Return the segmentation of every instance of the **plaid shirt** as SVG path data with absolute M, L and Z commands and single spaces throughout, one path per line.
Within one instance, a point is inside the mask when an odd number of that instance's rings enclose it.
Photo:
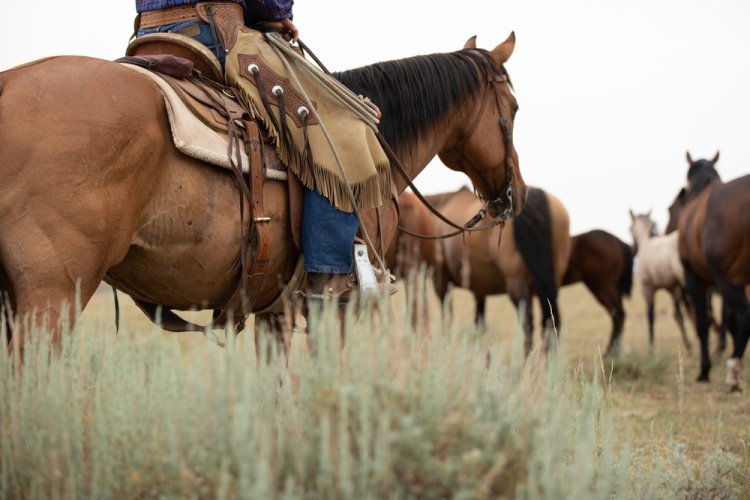
M 246 25 L 251 25 L 258 22 L 267 21 L 278 20 L 286 18 L 292 18 L 292 7 L 295 0 L 228 0 L 242 5 L 245 10 L 245 21 Z M 146 11 L 159 10 L 177 6 L 197 4 L 201 0 L 135 0 L 136 12 L 140 13 Z

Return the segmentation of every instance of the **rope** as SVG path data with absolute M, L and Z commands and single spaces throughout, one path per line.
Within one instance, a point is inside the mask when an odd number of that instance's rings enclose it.
M 310 113 L 312 113 L 319 123 L 320 128 L 334 156 L 337 166 L 346 186 L 346 193 L 349 198 L 356 216 L 365 241 L 373 253 L 384 276 L 388 277 L 388 271 L 386 266 L 373 243 L 362 219 L 360 210 L 342 161 L 331 137 L 321 118 L 298 79 L 287 59 L 284 55 L 289 54 L 303 63 L 302 68 L 315 68 L 310 63 L 300 56 L 276 33 L 265 33 L 266 38 L 272 42 L 271 46 L 276 50 L 288 73 L 290 80 L 300 93 Z M 353 111 L 376 131 L 377 118 L 373 111 L 373 107 L 357 105 L 352 102 L 363 102 L 340 83 L 330 85 L 332 79 L 319 72 L 310 71 L 320 82 L 325 84 L 326 88 L 334 95 L 340 97 L 343 103 Z M 318 77 L 319 73 L 323 77 Z M 282 121 L 286 118 L 282 116 Z

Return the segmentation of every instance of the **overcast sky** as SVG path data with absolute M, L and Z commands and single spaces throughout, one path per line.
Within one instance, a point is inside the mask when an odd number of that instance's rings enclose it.
M 381 61 L 428 53 L 457 51 L 470 36 L 478 34 L 478 46 L 491 49 L 514 30 L 517 36 L 516 50 L 507 66 L 515 85 L 519 105 L 514 138 L 525 180 L 558 196 L 569 209 L 573 234 L 600 227 L 630 241 L 628 208 L 641 212 L 651 209 L 661 230 L 666 224 L 668 206 L 685 179 L 687 149 L 696 157 L 709 157 L 721 150 L 718 169 L 725 181 L 750 172 L 750 54 L 750 2 L 743 0 L 632 0 L 625 2 L 582 0 L 507 1 L 491 0 L 446 3 L 422 0 L 356 2 L 349 0 L 296 0 L 295 19 L 303 39 L 331 70 L 343 70 Z M 47 55 L 74 54 L 113 59 L 122 55 L 132 30 L 135 2 L 106 0 L 14 2 L 3 0 L 3 27 L 0 31 L 0 70 Z M 451 191 L 468 182 L 466 178 L 449 170 L 435 160 L 416 182 L 427 193 Z

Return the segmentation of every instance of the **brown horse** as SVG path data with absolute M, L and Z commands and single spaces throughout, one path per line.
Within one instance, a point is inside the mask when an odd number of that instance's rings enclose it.
M 603 230 L 597 229 L 571 237 L 570 259 L 562 281 L 562 286 L 583 282 L 612 318 L 612 329 L 609 344 L 606 351 L 607 356 L 617 355 L 621 346 L 621 337 L 626 317 L 622 297 L 630 295 L 633 281 L 633 252 L 630 246 L 615 236 Z
M 53 328 L 53 343 L 60 344 L 60 318 L 65 316 L 64 303 L 72 304 L 77 291 L 84 306 L 102 280 L 139 300 L 179 310 L 222 308 L 237 287 L 241 232 L 249 221 L 240 219 L 238 183 L 232 174 L 181 154 L 173 144 L 162 94 L 147 77 L 117 63 L 84 57 L 52 57 L 0 72 L 0 265 L 4 304 L 20 319 L 43 313 Z M 449 167 L 466 172 L 494 215 L 520 213 L 527 195 L 512 142 L 513 121 L 517 106 L 504 65 L 515 48 L 514 34 L 490 51 L 476 49 L 472 38 L 463 50 L 381 63 L 337 75 L 357 93 L 369 96 L 383 111 L 381 130 L 412 179 L 438 154 Z M 250 279 L 257 311 L 273 301 L 292 274 L 299 255 L 291 236 L 286 183 L 268 180 L 263 188 L 273 248 L 264 280 Z M 378 228 L 386 246 L 395 231 L 395 204 L 388 204 L 382 209 L 365 215 L 371 228 Z M 16 328 L 13 334 L 22 348 L 25 328 Z M 396 190 L 404 190 L 407 181 L 396 179 Z
M 427 248 L 427 252 L 420 254 L 420 258 L 436 269 L 436 285 L 439 295 L 445 296 L 450 284 L 462 286 L 472 291 L 477 299 L 477 320 L 484 318 L 486 299 L 489 295 L 507 293 L 517 307 L 524 303 L 523 327 L 525 334 L 525 349 L 528 354 L 532 346 L 533 312 L 531 301 L 534 294 L 538 295 L 542 305 L 544 333 L 545 339 L 551 329 L 553 320 L 559 325 L 560 317 L 557 305 L 557 291 L 568 262 L 570 249 L 569 220 L 567 210 L 557 198 L 540 189 L 530 189 L 526 208 L 503 229 L 499 228 L 456 236 L 441 240 L 442 252 L 434 252 L 434 242 L 421 243 L 419 248 Z M 454 221 L 467 222 L 481 209 L 481 202 L 470 189 L 463 188 L 457 192 L 429 197 L 445 216 Z M 423 221 L 405 220 L 402 215 L 400 226 L 420 230 L 429 235 L 449 234 L 451 227 L 427 213 L 432 223 L 431 227 Z M 409 214 L 426 214 L 422 209 Z
M 694 306 L 696 327 L 701 347 L 701 369 L 697 381 L 708 382 L 711 363 L 709 354 L 708 337 L 710 320 L 707 313 L 707 293 L 712 284 L 722 297 L 727 313 L 727 323 L 734 340 L 734 351 L 727 363 L 728 369 L 726 383 L 733 389 L 739 389 L 741 362 L 750 334 L 750 304 L 745 290 L 750 281 L 750 174 L 726 183 L 722 182 L 715 167 L 719 154 L 710 160 L 702 159 L 694 161 L 688 152 L 686 156 L 689 164 L 686 187 L 679 192 L 670 210 L 670 218 L 667 231 L 677 230 L 679 234 L 679 253 L 685 269 L 685 287 Z

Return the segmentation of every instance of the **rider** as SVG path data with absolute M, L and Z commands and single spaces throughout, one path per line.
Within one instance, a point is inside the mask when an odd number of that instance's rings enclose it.
M 354 212 L 335 206 L 332 200 L 322 194 L 320 185 L 311 186 L 308 181 L 304 195 L 301 242 L 305 270 L 308 276 L 307 287 L 308 297 L 319 297 L 345 294 L 352 288 L 354 282 L 352 278 L 353 262 L 352 248 L 358 227 L 358 220 Z M 136 36 L 157 32 L 171 32 L 190 36 L 204 44 L 217 56 L 223 68 L 226 56 L 223 43 L 215 28 L 190 13 L 190 6 L 197 4 L 202 0 L 136 0 L 136 9 L 139 16 L 136 20 Z M 293 0 L 224 0 L 242 5 L 244 12 L 244 25 L 251 27 L 267 22 L 288 41 L 296 42 L 300 33 L 292 21 Z M 227 66 L 227 80 L 231 85 L 241 88 L 248 83 L 240 78 L 232 78 Z M 153 19 L 170 21 L 153 27 Z M 144 20 L 150 20 L 148 27 L 141 29 Z M 382 201 L 390 197 L 390 193 L 382 193 Z M 243 33 L 239 32 L 237 37 L 242 37 Z

